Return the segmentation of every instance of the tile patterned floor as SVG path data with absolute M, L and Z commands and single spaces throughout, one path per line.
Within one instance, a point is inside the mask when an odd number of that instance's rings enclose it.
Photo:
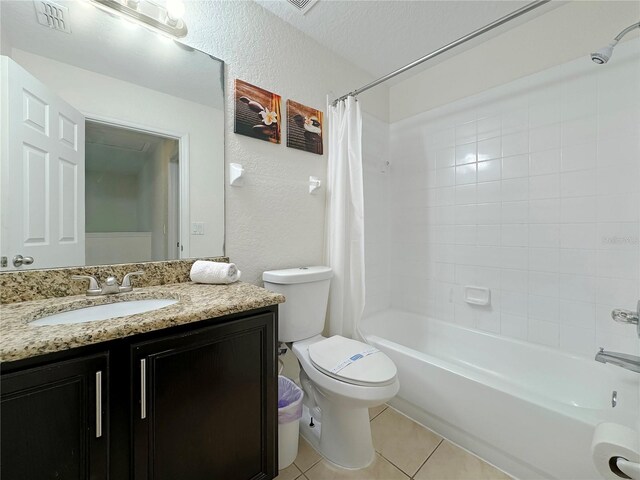
M 298 455 L 293 464 L 280 472 L 276 480 L 441 480 L 511 480 L 509 476 L 447 441 L 392 409 L 384 405 L 370 410 L 370 416 L 373 441 L 376 452 L 376 459 L 368 468 L 356 471 L 341 469 L 325 461 L 301 436 Z

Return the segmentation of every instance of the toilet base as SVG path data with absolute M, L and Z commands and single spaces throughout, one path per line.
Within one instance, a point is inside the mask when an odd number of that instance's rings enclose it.
M 303 405 L 303 415 L 300 421 L 300 433 L 326 460 L 342 468 L 353 469 L 360 469 L 369 466 L 373 461 L 375 457 L 371 436 L 368 408 L 350 408 L 339 405 L 328 406 L 325 401 L 324 408 L 322 412 L 323 422 L 313 418 L 314 427 L 310 427 L 311 418 L 308 407 Z

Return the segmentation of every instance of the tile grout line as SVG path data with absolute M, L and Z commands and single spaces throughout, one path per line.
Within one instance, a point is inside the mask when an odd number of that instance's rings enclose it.
M 387 410 L 390 409 L 401 415 L 420 426 L 420 427 L 437 435 L 441 439 L 436 446 L 423 462 L 420 465 L 416 472 L 412 475 L 404 471 L 401 467 L 397 465 L 392 461 L 380 452 L 374 449 L 375 453 L 387 461 L 401 472 L 411 480 L 412 480 L 415 476 L 429 459 L 435 452 L 444 440 L 444 438 L 423 425 L 417 422 L 398 410 L 387 404 L 385 409 L 373 418 L 376 418 Z
M 306 479 L 306 475 L 304 475 L 316 465 L 324 459 L 324 457 L 312 446 L 310 442 L 306 441 L 307 440 L 303 438 L 305 437 L 300 436 L 309 446 L 319 457 L 314 463 L 305 470 L 304 470 L 297 465 L 294 459 L 294 464 L 302 473 L 305 477 Z
M 433 450 L 421 464 L 414 474 L 410 475 L 392 461 L 386 457 L 380 452 L 374 449 L 375 454 L 379 456 L 388 462 L 406 476 L 409 480 L 413 480 L 418 473 L 433 455 L 443 442 L 444 438 L 441 437 L 441 440 Z M 294 479 L 296 480 L 304 479 L 308 480 L 306 474 L 325 458 L 308 442 L 307 442 L 314 452 L 319 455 L 319 459 L 309 466 L 306 470 L 302 470 L 294 461 L 294 464 L 302 474 Z M 385 404 L 385 408 L 370 419 L 370 423 L 388 409 L 391 408 L 395 411 L 415 422 L 414 420 L 393 408 Z M 434 433 L 436 433 L 420 424 L 417 424 L 424 428 Z
M 397 469 L 409 479 L 413 478 L 401 468 L 382 454 L 381 452 L 375 451 L 375 453 L 385 460 Z
M 385 405 L 385 408 L 381 411 L 377 413 L 374 417 L 370 418 L 370 423 L 376 418 L 389 408 L 389 406 L 387 405 Z
M 411 480 L 413 480 L 415 477 L 429 460 L 437 450 L 444 441 L 443 437 L 436 447 L 428 456 L 411 478 Z
M 302 473 L 303 475 L 307 473 L 309 471 L 315 466 L 323 460 L 324 460 L 324 456 L 323 458 L 320 454 L 317 454 L 321 457 L 305 470 L 302 470 L 297 464 L 296 466 Z

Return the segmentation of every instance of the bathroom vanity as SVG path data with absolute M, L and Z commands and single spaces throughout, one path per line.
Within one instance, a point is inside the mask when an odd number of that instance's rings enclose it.
M 177 298 L 178 303 L 152 312 L 102 321 L 38 327 L 29 324 L 29 320 L 91 301 L 79 296 L 15 303 L 2 306 L 0 365 L 2 389 L 0 478 L 27 479 L 57 478 L 72 479 L 268 479 L 277 476 L 277 370 L 276 366 L 277 306 L 285 298 L 249 284 L 205 285 L 182 283 L 138 289 L 133 295 Z M 114 301 L 102 298 L 94 301 Z

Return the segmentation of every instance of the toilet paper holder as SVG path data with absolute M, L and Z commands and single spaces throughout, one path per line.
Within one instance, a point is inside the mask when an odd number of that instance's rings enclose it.
M 609 462 L 609 466 L 612 472 L 619 477 L 625 479 L 629 479 L 636 480 L 640 479 L 640 463 L 632 462 L 629 461 L 623 457 L 619 456 L 615 457 L 611 457 Z
M 591 452 L 594 465 L 603 479 L 612 480 L 622 479 L 633 480 L 640 480 L 640 443 L 638 439 L 638 431 L 627 426 L 610 422 L 602 422 L 596 426 L 593 434 Z

